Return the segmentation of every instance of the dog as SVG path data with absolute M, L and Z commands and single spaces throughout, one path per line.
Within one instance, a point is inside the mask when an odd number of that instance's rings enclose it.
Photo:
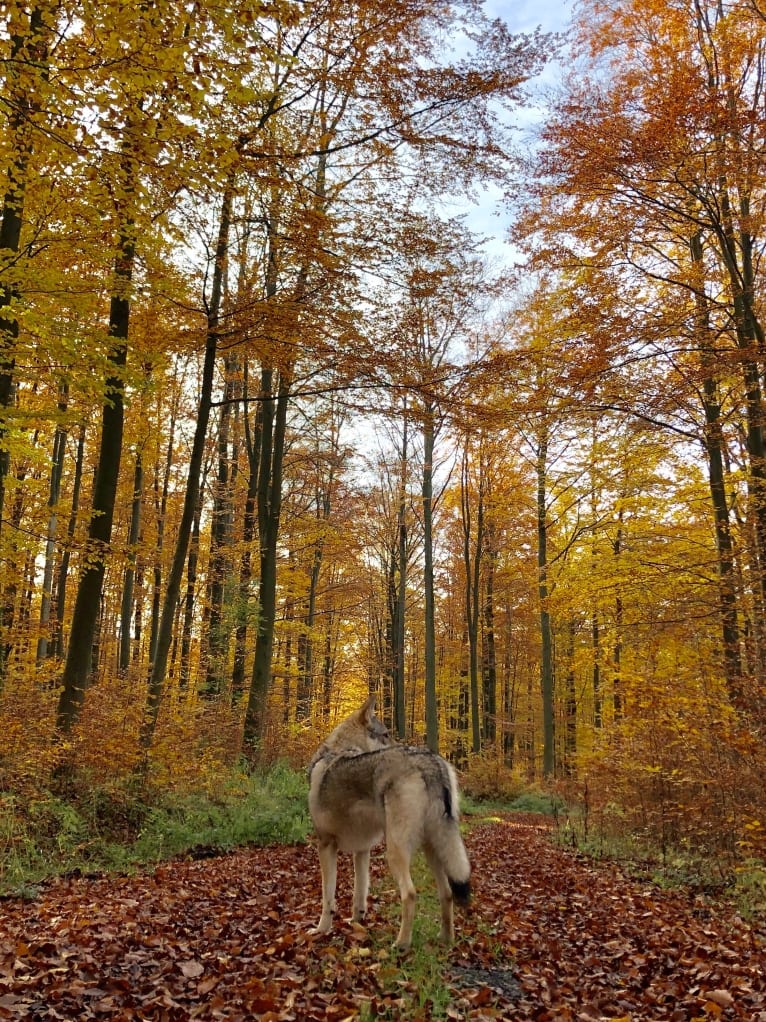
M 320 746 L 309 765 L 309 808 L 317 837 L 322 879 L 322 913 L 315 932 L 326 933 L 331 929 L 335 902 L 338 851 L 353 853 L 354 868 L 353 921 L 364 920 L 369 888 L 370 849 L 385 839 L 388 866 L 399 888 L 402 906 L 401 924 L 395 946 L 404 951 L 411 945 L 416 896 L 410 870 L 412 855 L 422 847 L 435 879 L 441 906 L 441 940 L 448 944 L 454 941 L 453 901 L 466 906 L 470 898 L 470 863 L 459 829 L 459 794 L 456 773 L 447 760 L 425 748 L 392 743 L 385 725 L 375 716 L 375 697 L 370 697 L 361 707 L 338 725 Z

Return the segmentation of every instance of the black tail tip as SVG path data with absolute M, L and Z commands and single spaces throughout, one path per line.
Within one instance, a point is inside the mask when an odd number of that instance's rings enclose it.
M 470 880 L 462 881 L 455 881 L 451 879 L 449 881 L 455 901 L 462 906 L 467 906 L 470 902 L 471 891 Z

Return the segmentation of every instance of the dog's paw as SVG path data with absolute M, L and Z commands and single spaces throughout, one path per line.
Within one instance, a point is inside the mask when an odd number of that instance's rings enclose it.
M 315 927 L 312 928 L 309 932 L 313 935 L 320 935 L 328 933 L 332 927 L 332 917 L 327 918 L 323 916 Z

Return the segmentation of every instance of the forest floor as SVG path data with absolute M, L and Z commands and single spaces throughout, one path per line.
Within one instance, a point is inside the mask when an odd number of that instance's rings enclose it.
M 381 855 L 374 856 L 371 911 L 367 928 L 341 921 L 330 937 L 311 934 L 320 905 L 320 878 L 316 851 L 311 845 L 252 848 L 216 857 L 168 862 L 149 873 L 123 877 L 62 877 L 45 884 L 31 897 L 0 900 L 0 1020 L 146 1020 L 172 1022 L 189 1019 L 274 1022 L 366 1019 L 476 1019 L 665 1022 L 742 1019 L 766 1022 L 766 927 L 739 919 L 734 909 L 688 891 L 663 891 L 648 881 L 628 878 L 616 867 L 555 846 L 543 817 L 515 815 L 470 824 L 466 841 L 472 861 L 475 896 L 469 913 L 457 915 L 457 946 L 444 952 L 428 936 L 428 917 L 437 914 L 426 896 L 418 906 L 415 948 L 403 956 L 391 950 L 398 914 L 397 898 Z M 438 972 L 444 996 L 439 1004 L 422 982 L 423 959 Z M 343 913 L 350 903 L 350 869 L 344 862 L 339 875 L 339 905 Z

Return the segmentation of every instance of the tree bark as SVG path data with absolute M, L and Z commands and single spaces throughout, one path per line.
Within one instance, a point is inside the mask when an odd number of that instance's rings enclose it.
M 393 699 L 394 719 L 397 737 L 402 741 L 406 736 L 405 654 L 406 638 L 406 617 L 408 562 L 407 485 L 408 463 L 408 410 L 405 396 L 403 410 L 404 414 L 400 468 L 399 493 L 397 512 L 397 556 L 398 572 L 393 641 Z
M 287 416 L 292 378 L 291 369 L 285 366 L 279 373 L 279 382 L 276 397 L 271 391 L 272 369 L 267 369 L 264 375 L 262 391 L 264 395 L 264 426 L 261 436 L 261 458 L 259 472 L 258 512 L 260 547 L 259 622 L 244 731 L 244 743 L 251 748 L 263 737 L 267 719 L 267 704 L 271 678 L 271 669 L 276 611 L 277 545 L 281 512 L 283 471 Z
M 494 586 L 497 552 L 492 528 L 484 528 L 487 536 L 487 545 L 485 589 L 483 608 L 483 649 L 482 666 L 484 705 L 484 733 L 489 744 L 496 741 L 497 719 L 497 662 L 495 628 Z
M 58 526 L 58 507 L 66 446 L 67 432 L 64 426 L 60 422 L 55 430 L 52 456 L 48 504 L 49 509 L 39 622 L 40 633 L 38 637 L 36 659 L 38 668 L 48 656 L 50 643 L 49 633 L 53 593 L 54 569 L 54 559 Z M 66 410 L 66 388 L 63 388 L 59 400 L 59 411 L 63 414 Z
M 235 175 L 232 170 L 224 188 L 207 321 L 207 331 L 197 416 L 187 478 L 183 508 L 158 631 L 157 648 L 150 675 L 147 697 L 147 712 L 141 735 L 141 745 L 144 750 L 151 748 L 163 694 L 175 615 L 180 596 L 181 586 L 194 517 L 198 501 L 202 468 L 213 394 L 214 374 L 218 348 L 219 319 L 225 269 L 228 253 Z
M 480 595 L 479 590 L 483 535 L 483 479 L 479 483 L 475 547 L 472 558 L 472 519 L 470 503 L 470 477 L 468 465 L 468 452 L 466 447 L 463 453 L 461 488 L 461 511 L 463 535 L 463 556 L 465 572 L 465 614 L 469 651 L 469 683 L 471 714 L 472 752 L 477 755 L 481 750 L 481 731 L 482 715 L 479 695 L 478 656 Z
M 136 569 L 136 551 L 140 535 L 143 492 L 143 467 L 141 451 L 136 452 L 134 473 L 132 508 L 127 547 L 127 564 L 124 575 L 120 617 L 120 641 L 118 661 L 118 670 L 124 674 L 130 665 L 131 655 L 131 627 Z
M 112 528 L 122 447 L 124 419 L 124 384 L 123 375 L 127 360 L 130 308 L 128 293 L 132 277 L 135 252 L 131 224 L 122 238 L 114 269 L 115 289 L 110 302 L 109 333 L 114 345 L 109 356 L 110 374 L 106 382 L 106 401 L 102 409 L 101 436 L 84 568 L 78 585 L 57 713 L 57 725 L 66 734 L 78 719 L 90 679 L 92 647 L 95 639 Z M 128 180 L 132 183 L 132 172 L 128 171 Z
M 537 486 L 538 586 L 541 645 L 541 683 L 543 718 L 543 777 L 553 777 L 555 766 L 554 668 L 553 659 L 553 640 L 550 613 L 548 607 L 549 594 L 547 545 L 548 541 L 548 527 L 546 502 L 547 462 L 547 438 L 541 435 L 537 455 Z
M 67 531 L 67 542 L 64 550 L 59 568 L 56 587 L 56 615 L 53 651 L 57 657 L 63 658 L 65 651 L 63 623 L 66 609 L 67 586 L 72 545 L 76 529 L 82 483 L 85 440 L 85 426 L 81 425 L 79 433 L 75 463 L 75 470 L 72 491 L 72 499 Z
M 737 603 L 734 554 L 730 531 L 729 512 L 725 483 L 724 443 L 717 383 L 713 375 L 715 358 L 711 337 L 707 296 L 704 289 L 703 252 L 701 238 L 699 232 L 691 238 L 690 247 L 695 280 L 694 285 L 696 330 L 704 376 L 702 398 L 705 420 L 705 432 L 704 445 L 707 459 L 709 483 L 714 516 L 719 582 L 719 598 L 725 678 L 730 697 L 735 706 L 742 706 L 742 671 Z
M 439 752 L 438 708 L 436 686 L 435 623 L 433 545 L 433 460 L 435 441 L 434 410 L 426 404 L 423 423 L 424 457 L 422 484 L 423 518 L 424 526 L 424 562 L 425 652 L 425 685 L 426 741 L 429 748 L 434 752 Z
M 228 581 L 232 568 L 230 552 L 232 537 L 232 490 L 235 459 L 229 457 L 232 403 L 237 396 L 236 376 L 239 365 L 237 357 L 228 356 L 225 360 L 225 379 L 223 399 L 220 414 L 217 451 L 218 461 L 210 534 L 209 584 L 208 603 L 207 667 L 203 692 L 210 697 L 217 696 L 223 690 L 225 665 L 228 642 L 224 629 L 224 610 Z
M 30 13 L 27 31 L 13 34 L 7 64 L 8 108 L 11 112 L 8 127 L 12 157 L 7 170 L 7 181 L 0 220 L 0 250 L 18 254 L 20 249 L 29 162 L 33 152 L 33 116 L 43 102 L 39 91 L 47 75 L 48 48 L 51 29 L 46 22 L 42 6 L 34 6 Z M 0 533 L 2 529 L 6 478 L 10 469 L 10 455 L 5 443 L 7 413 L 13 402 L 15 366 L 15 347 L 18 336 L 18 322 L 11 305 L 19 296 L 18 284 L 7 277 L 0 281 Z

